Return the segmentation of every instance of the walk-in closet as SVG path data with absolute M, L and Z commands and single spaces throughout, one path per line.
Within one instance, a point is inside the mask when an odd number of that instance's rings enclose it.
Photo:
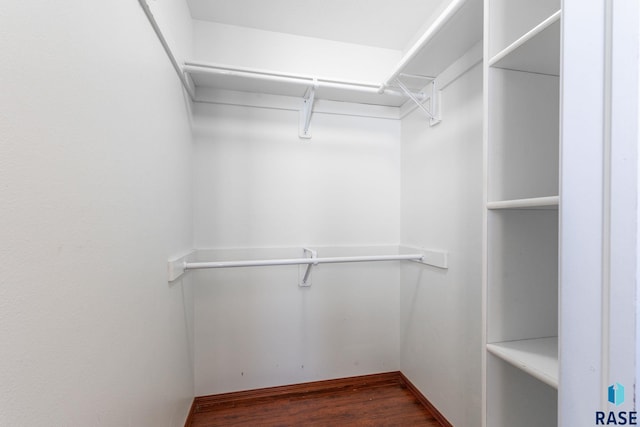
M 189 427 L 223 425 L 423 425 L 429 427 L 571 427 L 630 424 L 637 418 L 635 388 L 640 372 L 640 318 L 637 306 L 639 191 L 640 5 L 628 0 L 115 0 L 104 4 L 75 0 L 22 2 L 10 0 L 0 7 L 0 356 L 0 426 L 80 426 Z

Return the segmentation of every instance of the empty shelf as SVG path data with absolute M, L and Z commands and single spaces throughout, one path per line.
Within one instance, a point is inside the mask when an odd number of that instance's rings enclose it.
M 393 79 L 399 72 L 431 76 L 437 76 L 476 44 L 482 40 L 483 34 L 483 2 L 478 0 L 464 0 L 455 2 L 459 4 L 455 12 L 447 16 L 441 16 L 441 25 L 436 23 L 424 33 L 425 43 L 409 50 L 399 66 L 398 71 L 387 80 L 386 84 L 392 84 Z
M 486 346 L 488 351 L 495 356 L 507 362 L 552 387 L 558 389 L 558 341 L 557 337 L 533 339 L 487 344 Z
M 519 199 L 488 202 L 486 207 L 491 210 L 510 209 L 535 209 L 554 210 L 558 208 L 559 202 L 559 196 L 549 196 L 545 197 Z
M 560 75 L 560 31 L 561 11 L 558 11 L 496 55 L 490 60 L 489 65 L 493 67 L 522 71 L 553 75 Z

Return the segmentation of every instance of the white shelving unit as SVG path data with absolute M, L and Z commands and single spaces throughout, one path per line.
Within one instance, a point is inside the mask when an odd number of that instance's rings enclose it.
M 485 0 L 485 89 L 486 199 L 485 328 L 485 426 L 490 427 L 557 425 L 557 392 L 559 380 L 558 347 L 558 209 L 561 203 L 559 195 L 559 135 L 560 47 L 561 13 L 559 0 Z

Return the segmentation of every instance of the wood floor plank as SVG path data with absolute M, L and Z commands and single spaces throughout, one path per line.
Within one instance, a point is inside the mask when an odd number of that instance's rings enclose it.
M 196 398 L 190 424 L 185 427 L 248 426 L 330 426 L 338 425 L 359 426 L 411 426 L 442 427 L 442 425 L 423 403 L 422 398 L 417 397 L 398 372 L 303 384 Z

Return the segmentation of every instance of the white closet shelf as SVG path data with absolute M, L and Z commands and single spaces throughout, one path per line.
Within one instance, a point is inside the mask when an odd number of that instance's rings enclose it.
M 561 11 L 557 11 L 489 60 L 489 66 L 499 68 L 560 76 L 560 33 Z
M 487 202 L 487 209 L 493 210 L 510 209 L 529 209 L 552 210 L 557 210 L 559 203 L 559 196 L 548 196 L 544 197 L 518 199 L 497 201 Z
M 405 54 L 393 72 L 383 83 L 382 87 L 388 87 L 394 84 L 395 79 L 402 73 L 432 76 L 438 76 L 450 65 L 483 39 L 483 4 L 482 0 L 454 0 L 448 6 L 433 22 L 418 40 Z
M 558 388 L 559 367 L 558 360 L 558 337 L 549 337 L 547 338 L 532 339 L 488 344 L 486 346 L 488 351 L 495 356 L 518 368 L 546 384 L 556 389 Z

